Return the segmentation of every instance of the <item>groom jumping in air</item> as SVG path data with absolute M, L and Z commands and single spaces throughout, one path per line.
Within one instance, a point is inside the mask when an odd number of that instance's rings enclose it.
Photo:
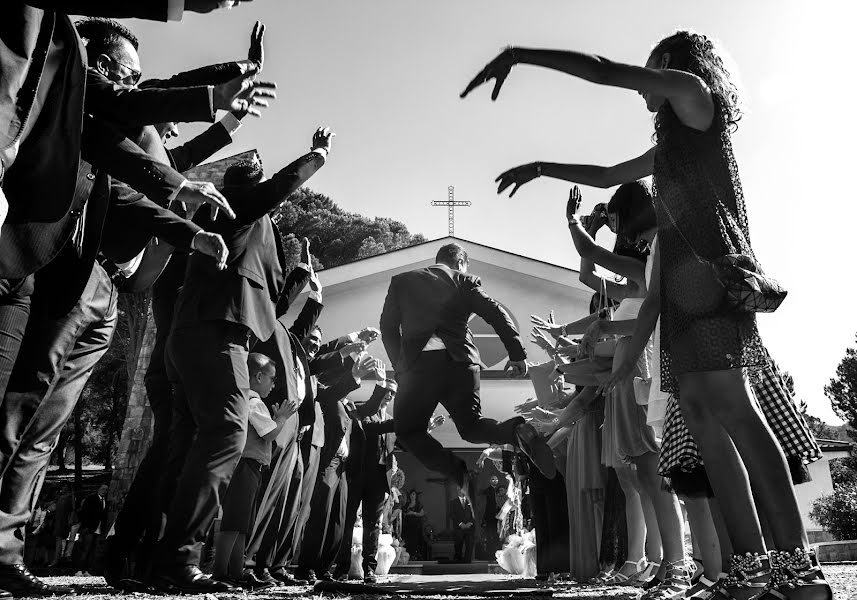
M 439 402 L 446 408 L 462 438 L 470 443 L 514 444 L 520 447 L 546 477 L 552 479 L 557 473 L 552 452 L 533 427 L 519 416 L 500 423 L 481 416 L 480 389 L 480 357 L 467 323 L 473 314 L 480 316 L 496 331 L 509 354 L 508 368 L 514 378 L 527 375 L 526 354 L 519 335 L 507 313 L 483 291 L 479 277 L 467 274 L 468 256 L 463 247 L 453 242 L 438 249 L 435 265 L 399 274 L 392 278 L 380 320 L 383 344 L 395 370 L 399 386 L 394 413 L 394 428 L 399 442 L 428 468 L 442 473 L 467 491 L 470 486 L 467 464 L 427 433 L 428 422 Z

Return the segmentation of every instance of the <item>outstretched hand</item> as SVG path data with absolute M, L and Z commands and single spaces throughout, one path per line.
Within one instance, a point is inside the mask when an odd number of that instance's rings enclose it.
M 311 147 L 311 151 L 319 150 L 323 150 L 329 153 L 332 145 L 332 140 L 336 135 L 336 133 L 332 132 L 329 127 L 319 127 L 314 134 Z
M 537 315 L 531 315 L 531 321 L 534 327 L 534 330 L 547 332 L 555 338 L 560 336 L 562 328 L 553 321 L 553 314 L 547 320 Z
M 630 361 L 626 359 L 621 362 L 614 370 L 606 381 L 599 386 L 597 392 L 599 394 L 607 394 L 613 391 L 617 385 L 624 380 L 628 379 L 631 375 L 636 366 L 636 361 Z
M 568 221 L 572 221 L 577 215 L 579 213 L 582 200 L 582 196 L 580 189 L 577 185 L 573 185 L 570 191 L 569 198 L 566 209 L 566 216 Z
M 500 90 L 515 63 L 512 48 L 507 48 L 489 63 L 474 77 L 459 97 L 464 98 L 475 89 L 493 79 L 495 80 L 494 88 L 491 95 L 492 101 L 496 100 L 499 95 Z
M 511 371 L 511 378 L 522 378 L 526 376 L 528 372 L 528 366 L 525 360 L 517 361 L 509 360 L 505 366 L 504 371 Z
M 218 271 L 226 268 L 226 263 L 229 253 L 228 249 L 223 239 L 219 234 L 204 231 L 200 231 L 193 237 L 192 244 L 192 248 L 202 254 L 208 255 L 215 259 Z
M 264 62 L 264 41 L 265 25 L 258 21 L 254 25 L 250 38 L 250 46 L 248 52 L 248 60 L 257 64 L 257 72 L 262 71 Z
M 256 80 L 258 70 L 255 66 L 241 75 L 227 82 L 214 86 L 212 98 L 214 109 L 225 110 L 252 115 L 257 117 L 261 116 L 260 108 L 269 106 L 267 98 L 276 99 L 276 83 Z
M 494 180 L 499 183 L 497 193 L 501 194 L 512 185 L 515 185 L 510 193 L 509 198 L 513 197 L 519 188 L 523 185 L 539 177 L 538 164 L 534 162 L 515 167 L 504 172 Z
M 197 208 L 203 204 L 210 204 L 212 207 L 212 221 L 216 219 L 219 210 L 223 210 L 229 219 L 235 219 L 235 214 L 225 197 L 217 190 L 213 184 L 209 182 L 193 181 L 186 181 L 184 186 L 180 190 L 175 199 L 186 207 Z

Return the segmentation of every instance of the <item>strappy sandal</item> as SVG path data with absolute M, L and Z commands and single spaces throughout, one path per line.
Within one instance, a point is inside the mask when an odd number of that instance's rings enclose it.
M 667 563 L 667 567 L 664 578 L 662 583 L 648 590 L 642 595 L 641 600 L 674 600 L 683 599 L 690 586 L 690 571 L 685 560 L 680 560 Z
M 690 579 L 692 586 L 699 582 L 701 578 L 704 574 L 704 565 L 701 559 L 694 557 L 692 558 L 694 569 Z
M 732 555 L 730 569 L 726 577 L 719 580 L 712 590 L 713 593 L 709 596 L 709 600 L 757 600 L 768 594 L 771 588 L 771 569 L 763 563 L 769 563 L 768 556 L 747 552 L 745 555 Z
M 686 593 L 687 598 L 695 600 L 710 600 L 716 592 L 715 589 L 721 579 L 720 577 L 715 581 L 709 580 L 703 573 L 699 578 Z M 721 577 L 726 577 L 725 573 Z
M 812 600 L 832 600 L 833 596 L 832 591 L 823 574 L 814 551 L 808 551 L 802 548 L 796 548 L 792 551 L 785 551 L 775 550 L 769 552 L 771 576 L 766 592 L 778 600 L 791 600 L 793 596 L 801 596 L 796 591 L 802 588 L 817 587 L 820 594 Z
M 607 581 L 611 579 L 614 573 L 614 570 L 603 570 L 595 577 L 589 579 L 588 583 L 595 585 L 603 585 L 607 583 Z
M 656 576 L 661 567 L 661 563 L 649 562 L 646 568 L 642 572 L 638 574 L 634 581 L 631 585 L 646 590 L 659 584 L 663 581 Z
M 635 567 L 635 571 L 628 575 L 621 574 L 621 569 L 614 572 L 613 576 L 605 582 L 608 585 L 618 585 L 623 586 L 632 585 L 634 581 L 636 581 L 640 574 L 647 570 L 648 566 L 646 563 L 647 559 L 644 557 L 637 562 L 627 561 L 622 566 L 631 565 Z

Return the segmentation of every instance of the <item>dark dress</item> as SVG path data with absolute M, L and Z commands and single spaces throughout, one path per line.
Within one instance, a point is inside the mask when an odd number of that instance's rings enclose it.
M 708 130 L 703 132 L 682 124 L 667 102 L 658 115 L 657 148 L 654 162 L 661 282 L 661 374 L 663 391 L 678 394 L 677 376 L 691 372 L 725 370 L 744 367 L 758 368 L 767 364 L 754 313 L 738 313 L 724 305 L 725 293 L 710 267 L 696 259 L 694 251 L 704 259 L 714 259 L 726 254 L 738 253 L 753 256 L 742 189 L 732 148 L 729 126 L 720 107 L 715 105 L 715 116 Z M 686 240 L 692 240 L 693 251 Z
M 418 500 L 413 506 L 408 505 L 403 508 L 403 517 L 402 536 L 405 547 L 412 560 L 425 559 L 425 543 L 424 528 L 425 516 L 408 515 L 407 511 L 421 512 L 424 508 Z

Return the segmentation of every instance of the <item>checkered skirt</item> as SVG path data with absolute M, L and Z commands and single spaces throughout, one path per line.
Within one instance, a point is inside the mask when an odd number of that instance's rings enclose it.
M 788 459 L 797 459 L 805 465 L 822 458 L 821 449 L 796 406 L 794 399 L 779 368 L 773 360 L 769 359 L 769 366 L 749 372 L 751 387 L 756 400 L 764 416 Z M 664 478 L 679 473 L 692 473 L 703 464 L 699 450 L 686 425 L 676 398 L 672 396 L 667 405 L 658 471 Z

